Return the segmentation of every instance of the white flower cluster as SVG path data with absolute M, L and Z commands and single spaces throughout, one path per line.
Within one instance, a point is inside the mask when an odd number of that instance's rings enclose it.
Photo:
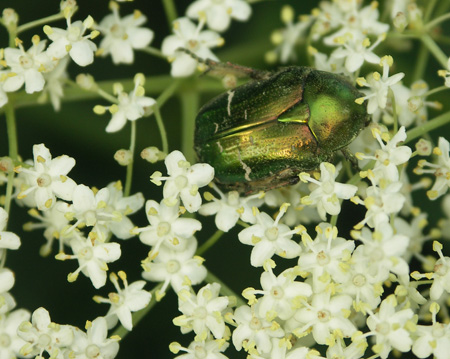
M 165 38 L 162 44 L 162 52 L 168 59 L 171 64 L 171 75 L 175 77 L 185 77 L 194 73 L 198 65 L 198 61 L 189 54 L 181 50 L 185 49 L 202 59 L 219 60 L 210 49 L 216 47 L 224 45 L 224 41 L 218 32 L 224 32 L 229 26 L 232 18 L 241 21 L 245 21 L 251 16 L 251 7 L 245 0 L 198 0 L 190 4 L 186 11 L 186 17 L 181 17 L 173 21 L 173 34 Z M 198 19 L 198 25 L 194 24 L 190 19 Z M 210 30 L 203 30 L 206 23 Z

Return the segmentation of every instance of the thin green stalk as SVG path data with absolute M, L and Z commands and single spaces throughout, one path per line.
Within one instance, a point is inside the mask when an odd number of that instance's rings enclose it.
M 434 19 L 425 25 L 425 30 L 429 31 L 434 28 L 434 27 L 447 20 L 450 19 L 450 13 L 448 13 Z
M 162 152 L 166 154 L 170 153 L 169 152 L 169 148 L 167 134 L 161 114 L 159 110 L 159 105 L 157 104 L 153 107 L 157 125 L 161 136 L 162 148 Z
M 446 124 L 450 123 L 450 111 L 436 117 L 433 119 L 420 126 L 407 131 L 407 137 L 404 143 L 407 143 L 419 137 L 421 137 L 429 132 Z
M 224 233 L 223 231 L 219 230 L 218 230 L 199 248 L 198 249 L 196 255 L 197 255 L 201 256 L 204 253 L 210 248 L 221 238 Z
M 129 121 L 131 122 L 131 126 L 130 145 L 129 150 L 131 153 L 131 162 L 127 165 L 126 176 L 125 186 L 124 193 L 124 197 L 128 197 L 130 194 L 131 190 L 132 178 L 133 175 L 134 157 L 136 141 L 136 122 L 138 121 Z
M 443 68 L 447 68 L 447 64 L 448 58 L 445 54 L 441 49 L 431 37 L 431 36 L 427 34 L 423 34 L 420 38 L 425 45 L 428 49 L 433 55 Z
M 133 326 L 136 326 L 148 313 L 154 306 L 158 303 L 155 298 L 155 293 L 161 289 L 163 285 L 163 283 L 159 283 L 158 285 L 151 290 L 152 297 L 150 303 L 143 309 L 137 312 L 133 312 L 132 318 Z M 112 336 L 118 336 L 123 339 L 130 332 L 121 325 L 113 332 Z
M 162 0 L 163 5 L 165 10 L 166 15 L 169 26 L 169 28 L 172 28 L 172 23 L 175 19 L 179 18 L 178 17 L 175 5 L 173 0 Z
M 335 215 L 331 216 L 329 223 L 333 226 L 337 226 L 336 225 L 338 217 L 338 215 Z
M 222 295 L 236 297 L 237 307 L 244 305 L 246 305 L 246 303 L 242 298 L 242 297 L 235 292 L 229 287 L 219 278 L 213 274 L 212 274 L 210 270 L 209 269 L 205 280 L 208 283 L 219 283 L 221 286 L 220 292 Z
M 423 97 L 425 98 L 435 94 L 442 91 L 450 89 L 447 86 L 443 85 L 436 88 L 432 89 L 424 94 Z
M 420 46 L 414 70 L 413 76 L 412 78 L 413 82 L 423 78 L 427 65 L 430 53 L 424 43 L 422 42 Z
M 10 101 L 4 106 L 5 112 L 7 132 L 9 151 L 9 156 L 15 163 L 18 159 L 18 141 L 16 125 L 15 110 L 12 101 Z M 8 180 L 6 189 L 5 206 L 5 211 L 9 214 L 10 210 L 10 206 L 12 198 L 13 186 L 14 173 L 12 170 L 8 175 Z
M 155 100 L 160 108 L 161 108 L 166 101 L 171 97 L 172 97 L 179 87 L 183 80 L 179 79 L 175 79 L 168 87 L 166 87 L 159 97 Z
M 195 159 L 193 142 L 194 136 L 195 120 L 196 116 L 199 106 L 199 95 L 196 89 L 188 88 L 181 93 L 182 117 L 182 141 L 181 145 L 182 151 L 186 158 L 190 163 L 194 163 Z
M 426 8 L 425 11 L 423 19 L 425 23 L 428 22 L 431 17 L 433 13 L 433 11 L 435 7 L 437 0 L 429 0 Z
M 142 48 L 141 51 L 142 51 L 149 54 L 162 59 L 167 60 L 167 57 L 158 49 L 153 47 L 147 46 L 149 47 Z
M 22 25 L 17 28 L 17 34 L 18 34 L 25 31 L 35 27 L 45 25 L 49 23 L 63 19 L 64 19 L 64 15 L 63 13 L 60 13 L 52 15 L 27 23 L 26 23 Z

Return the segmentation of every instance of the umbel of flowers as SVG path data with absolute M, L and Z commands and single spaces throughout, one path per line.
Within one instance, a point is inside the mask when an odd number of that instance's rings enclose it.
M 76 0 L 62 0 L 56 14 L 21 25 L 14 9 L 4 8 L 0 22 L 10 38 L 0 53 L 0 104 L 7 131 L 0 134 L 9 149 L 0 158 L 0 358 L 113 358 L 119 355 L 119 344 L 134 334 L 142 337 L 142 343 L 161 344 L 136 327 L 137 322 L 151 320 L 160 302 L 175 294 L 179 304 L 165 319 L 180 329 L 182 344 L 162 333 L 169 344 L 165 356 L 187 359 L 219 359 L 245 357 L 254 359 L 385 358 L 397 356 L 448 359 L 450 346 L 450 259 L 446 254 L 446 240 L 450 239 L 450 145 L 444 130 L 435 138 L 428 133 L 450 122 L 450 108 L 433 97 L 450 88 L 449 34 L 444 23 L 450 19 L 450 3 L 445 0 L 428 1 L 414 0 L 375 1 L 351 0 L 321 1 L 308 15 L 295 16 L 294 8 L 273 4 L 280 10 L 283 27 L 269 34 L 265 28 L 257 31 L 266 38 L 270 37 L 275 47 L 264 55 L 268 63 L 302 65 L 339 74 L 362 92 L 355 102 L 366 108 L 371 120 L 348 149 L 356 166 L 337 154 L 334 163 L 322 162 L 316 170 L 299 172 L 298 184 L 250 195 L 225 190 L 214 181 L 216 170 L 209 163 L 194 163 L 192 138 L 183 135 L 181 145 L 169 149 L 165 104 L 170 97 L 181 97 L 180 133 L 191 129 L 201 88 L 220 92 L 234 86 L 245 67 L 221 63 L 212 49 L 224 45 L 225 31 L 238 22 L 258 23 L 258 1 L 232 0 L 193 0 L 179 17 L 174 0 L 162 1 L 172 33 L 152 27 L 152 15 L 112 0 L 109 4 L 110 13 L 97 23 L 95 13 L 80 20 Z M 109 136 L 130 127 L 129 148 L 117 148 L 114 158 L 125 170 L 124 181 L 109 177 L 109 171 L 97 171 L 100 187 L 80 182 L 73 169 L 81 165 L 69 152 L 58 156 L 40 141 L 32 146 L 32 160 L 19 153 L 16 126 L 19 105 L 48 103 L 64 117 L 64 101 L 96 99 L 92 117 L 107 115 L 106 132 L 95 136 Z M 52 306 L 27 308 L 11 293 L 27 279 L 17 277 L 7 251 L 20 251 L 30 236 L 17 230 L 20 226 L 44 234 L 40 254 L 69 262 L 71 270 L 54 272 L 76 286 L 81 281 L 89 282 L 95 291 L 94 302 L 109 305 L 94 318 L 85 317 L 85 328 L 51 322 Z M 236 251 L 248 246 L 250 255 L 239 271 L 257 270 L 259 281 L 242 285 L 241 278 L 228 285 L 223 282 L 236 258 L 226 258 L 224 273 L 210 273 L 208 250 L 222 237 Z M 113 65 L 133 65 L 134 78 L 106 86 L 85 70 L 86 66 L 110 56 Z M 134 60 L 143 53 L 170 64 L 170 71 L 148 79 Z M 141 193 L 131 190 L 137 148 L 148 163 L 148 181 Z M 162 137 L 160 143 L 138 143 L 137 124 L 155 118 L 154 131 Z M 121 256 L 127 249 L 123 241 L 136 241 L 143 249 L 134 263 L 122 263 Z M 15 213 L 27 209 L 32 221 L 19 224 Z M 140 265 L 141 277 L 129 281 L 126 270 Z M 67 70 L 69 66 L 84 70 L 73 79 Z M 222 74 L 214 84 L 201 73 Z M 439 64 L 439 71 L 428 71 L 434 60 Z M 26 34 L 31 29 L 39 33 L 31 35 L 31 47 Z M 114 290 L 105 295 L 108 278 Z M 72 137 L 69 131 L 57 135 L 64 139 Z M 141 211 L 143 221 L 130 217 Z M 164 39 L 153 47 L 156 35 Z M 152 29 L 145 27 L 148 15 Z M 124 351 L 120 357 L 135 356 Z M 351 223 L 349 232 L 342 222 Z

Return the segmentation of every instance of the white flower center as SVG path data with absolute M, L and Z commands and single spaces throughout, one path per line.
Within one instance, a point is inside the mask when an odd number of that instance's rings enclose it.
M 193 39 L 190 39 L 187 43 L 189 50 L 191 50 L 193 52 L 198 49 L 198 44 L 199 44 L 197 40 Z
M 93 255 L 93 251 L 91 247 L 84 247 L 83 250 L 82 248 L 78 254 L 78 255 L 80 259 L 88 260 L 92 259 Z
M 376 326 L 376 331 L 381 334 L 384 335 L 385 335 L 389 334 L 390 330 L 390 324 L 384 321 L 379 323 Z
M 327 194 L 333 194 L 334 190 L 334 186 L 333 182 L 329 181 L 325 181 L 327 182 L 323 182 L 322 187 L 324 193 Z
M 445 276 L 448 270 L 447 266 L 446 266 L 441 262 L 438 261 L 435 266 L 434 268 L 434 272 L 440 276 Z
M 199 319 L 205 319 L 207 316 L 207 311 L 205 307 L 202 306 L 200 307 L 195 308 L 194 313 L 193 312 L 194 317 L 198 318 Z
M 29 69 L 33 67 L 33 61 L 30 57 L 26 55 L 23 55 L 19 57 L 19 62 L 22 68 L 27 69 Z
M 123 38 L 125 34 L 123 27 L 118 24 L 115 24 L 111 26 L 110 31 L 112 35 L 116 38 Z
M 330 319 L 330 312 L 327 310 L 319 310 L 317 314 L 318 320 L 321 322 L 328 322 Z
M 52 341 L 50 336 L 47 334 L 41 334 L 38 339 L 37 346 L 40 348 L 46 348 L 50 345 Z
M 36 179 L 37 185 L 40 187 L 49 187 L 52 182 L 52 180 L 49 174 L 43 173 Z
M 432 334 L 434 338 L 440 338 L 444 336 L 445 334 L 445 328 L 443 324 L 439 323 L 435 323 L 432 327 Z
M 237 207 L 239 204 L 239 195 L 237 191 L 232 191 L 228 193 L 228 204 L 233 207 Z
M 88 345 L 85 351 L 86 357 L 89 358 L 95 359 L 96 358 L 101 354 L 100 349 L 97 345 L 93 344 L 89 344 L 91 345 Z
M 282 287 L 278 286 L 274 286 L 271 290 L 271 294 L 274 298 L 279 299 L 283 298 L 284 296 L 284 291 Z
M 355 286 L 360 287 L 364 286 L 366 283 L 366 277 L 363 275 L 359 273 L 353 277 L 352 281 Z
M 260 330 L 262 328 L 262 324 L 260 320 L 256 317 L 252 317 L 252 318 L 249 324 L 250 329 L 254 331 Z
M 9 335 L 5 333 L 2 333 L 0 336 L 0 347 L 7 348 L 11 345 L 11 339 Z
M 186 187 L 187 187 L 188 181 L 187 177 L 183 175 L 180 175 L 175 178 L 175 183 L 176 187 L 180 190 Z
M 278 227 L 273 227 L 266 229 L 265 234 L 266 238 L 271 241 L 276 241 L 278 237 Z
M 196 347 L 195 345 L 194 352 L 195 358 L 193 359 L 203 359 L 208 357 L 208 354 L 202 346 L 198 345 Z
M 166 235 L 171 232 L 171 227 L 170 223 L 166 222 L 160 222 L 157 227 L 157 235 L 160 237 L 162 237 Z
M 74 26 L 72 26 L 68 29 L 67 38 L 69 41 L 70 42 L 74 42 L 79 40 L 81 36 L 81 32 L 79 28 Z
M 179 271 L 181 267 L 179 262 L 176 260 L 171 260 L 167 262 L 166 266 L 167 272 L 171 274 L 175 273 Z
M 330 263 L 330 257 L 324 251 L 320 251 L 317 255 L 316 257 L 317 259 L 317 263 L 322 266 L 324 266 Z

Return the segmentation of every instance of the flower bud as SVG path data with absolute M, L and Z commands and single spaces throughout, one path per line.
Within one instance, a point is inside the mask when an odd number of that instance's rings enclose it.
M 132 155 L 131 151 L 124 149 L 119 149 L 114 155 L 114 159 L 122 166 L 126 166 L 132 163 Z
M 153 146 L 144 149 L 141 153 L 141 157 L 145 160 L 151 163 L 155 163 L 158 161 L 163 160 L 166 156 L 166 154 L 158 149 L 157 147 Z

